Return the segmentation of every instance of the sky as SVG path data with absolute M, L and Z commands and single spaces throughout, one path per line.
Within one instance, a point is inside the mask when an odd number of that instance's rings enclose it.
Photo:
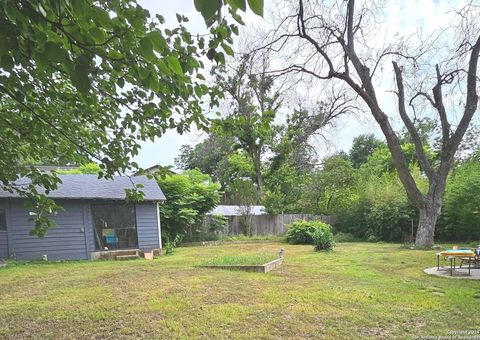
M 396 0 L 389 2 L 385 10 L 385 21 L 388 25 L 389 34 L 415 32 L 419 30 L 423 32 L 430 32 L 438 28 L 440 23 L 444 21 L 453 1 L 445 0 Z M 181 135 L 172 130 L 154 142 L 141 142 L 142 148 L 138 156 L 134 159 L 141 167 L 146 168 L 156 164 L 167 165 L 173 165 L 175 159 L 178 155 L 182 145 L 187 144 L 192 146 L 200 142 L 206 135 L 194 129 L 191 132 Z M 381 137 L 381 132 L 374 121 L 366 115 L 360 119 L 349 117 L 336 123 L 334 127 L 325 131 L 325 136 L 329 143 L 325 143 L 325 139 L 319 139 L 316 143 L 320 155 L 326 155 L 343 150 L 348 151 L 354 137 L 364 133 L 374 133 Z M 201 16 L 195 9 L 193 0 L 177 0 L 173 1 L 159 0 L 139 0 L 139 3 L 153 15 L 160 14 L 166 18 L 166 26 L 176 26 L 175 14 L 180 13 L 188 17 L 187 27 L 191 33 L 206 33 L 207 29 Z M 271 9 L 272 1 L 265 1 L 265 13 L 264 18 L 259 17 L 250 12 L 241 14 L 248 27 L 268 26 Z M 391 92 L 392 79 L 388 78 L 383 82 L 384 88 L 379 89 L 379 100 L 386 109 L 395 111 L 394 98 Z

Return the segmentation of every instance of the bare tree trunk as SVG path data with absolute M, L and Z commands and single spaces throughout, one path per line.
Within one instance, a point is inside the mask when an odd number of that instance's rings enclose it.
M 424 208 L 419 209 L 419 222 L 416 235 L 415 246 L 419 248 L 429 248 L 433 246 L 434 242 L 434 235 L 436 223 L 441 211 L 440 204 L 436 204 L 433 206 L 429 203 L 428 206 Z
M 261 195 L 263 194 L 264 184 L 264 180 L 263 175 L 261 169 L 261 157 L 259 153 L 255 149 L 252 159 L 254 164 L 256 177 L 256 180 L 260 194 Z

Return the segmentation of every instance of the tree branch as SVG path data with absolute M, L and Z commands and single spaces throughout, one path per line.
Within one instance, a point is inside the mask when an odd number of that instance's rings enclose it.
M 442 85 L 442 79 L 439 68 L 438 63 L 436 66 L 436 71 L 437 81 L 436 85 L 432 89 L 434 100 L 435 105 L 434 106 L 438 112 L 442 128 L 442 147 L 445 148 L 449 144 L 450 132 L 450 125 L 448 121 L 446 110 L 443 102 Z
M 405 96 L 404 83 L 403 78 L 402 71 L 396 62 L 392 61 L 395 74 L 398 92 L 397 94 L 398 100 L 398 105 L 400 116 L 406 127 L 410 135 L 415 146 L 416 151 L 416 155 L 422 169 L 426 174 L 430 181 L 433 179 L 434 172 L 431 165 L 427 159 L 423 148 L 423 144 L 418 132 L 410 118 L 407 113 L 405 103 Z
M 479 98 L 477 92 L 477 76 L 478 62 L 480 51 L 480 35 L 476 41 L 471 51 L 468 70 L 467 81 L 467 98 L 463 116 L 459 123 L 457 128 L 451 139 L 450 150 L 456 150 L 461 141 L 478 106 L 478 102 Z

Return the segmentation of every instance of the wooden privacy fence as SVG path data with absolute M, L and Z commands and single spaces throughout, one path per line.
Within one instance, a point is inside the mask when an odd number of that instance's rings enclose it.
M 223 233 L 224 235 L 235 236 L 244 234 L 246 224 L 250 225 L 250 234 L 256 236 L 270 236 L 272 235 L 277 236 L 285 234 L 287 230 L 287 225 L 297 220 L 318 220 L 330 224 L 334 224 L 336 220 L 335 216 L 326 216 L 324 215 L 320 216 L 308 214 L 284 214 L 282 215 L 257 215 L 246 217 L 241 215 L 239 216 L 228 216 L 228 223 Z M 207 216 L 204 224 L 207 230 L 211 216 Z

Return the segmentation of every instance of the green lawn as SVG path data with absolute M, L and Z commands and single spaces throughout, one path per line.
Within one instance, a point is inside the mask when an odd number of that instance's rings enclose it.
M 480 330 L 480 282 L 431 277 L 422 272 L 423 268 L 435 265 L 434 251 L 419 251 L 405 250 L 394 244 L 340 244 L 331 253 L 314 253 L 311 246 L 294 246 L 272 242 L 181 248 L 173 255 L 150 261 L 110 261 L 30 264 L 0 268 L 0 338 L 88 338 L 97 339 L 140 338 L 230 337 L 237 338 L 288 338 L 296 337 L 337 338 L 371 337 L 384 338 L 407 338 L 416 335 L 449 335 L 451 331 Z M 196 266 L 209 259 L 224 255 L 277 253 L 280 247 L 285 247 L 286 259 L 284 266 L 266 274 L 206 269 Z

